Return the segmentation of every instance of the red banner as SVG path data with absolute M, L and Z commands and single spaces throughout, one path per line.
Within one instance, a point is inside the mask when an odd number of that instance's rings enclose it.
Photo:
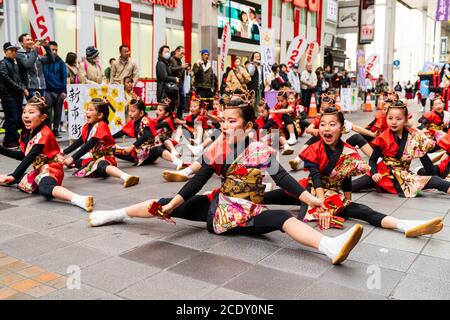
M 119 9 L 120 16 L 121 30 L 122 44 L 130 46 L 130 51 L 131 49 L 131 16 L 132 8 L 131 10 L 132 3 L 131 5 L 131 0 L 120 0 Z
M 187 63 L 191 63 L 192 51 L 192 16 L 193 0 L 183 0 L 183 8 L 184 30 L 184 38 L 185 56 L 185 60 Z

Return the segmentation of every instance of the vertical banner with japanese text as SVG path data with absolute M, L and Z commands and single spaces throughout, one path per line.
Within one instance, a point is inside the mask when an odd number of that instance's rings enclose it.
M 272 29 L 265 28 L 261 28 L 261 39 L 260 43 L 261 51 L 261 62 L 264 74 L 264 78 L 266 78 L 270 75 L 271 71 L 271 66 L 275 63 L 274 48 L 274 34 Z
M 120 131 L 125 123 L 125 106 L 126 102 L 123 85 L 101 85 L 103 86 L 88 84 L 73 84 L 67 86 L 68 121 L 69 129 L 69 139 L 75 140 L 81 136 L 81 129 L 86 122 L 85 113 L 91 100 L 95 98 L 101 98 L 106 97 L 110 103 L 110 107 L 108 120 L 110 129 L 113 134 Z
M 220 59 L 219 72 L 219 79 L 221 79 L 223 74 L 224 74 L 227 56 L 228 55 L 228 51 L 231 40 L 231 28 L 230 23 L 227 23 L 224 27 L 222 37 L 221 50 L 220 55 L 221 55 Z

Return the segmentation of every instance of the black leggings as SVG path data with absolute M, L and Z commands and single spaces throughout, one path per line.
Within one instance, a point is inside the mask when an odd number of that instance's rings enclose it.
M 352 181 L 352 192 L 358 193 L 364 190 L 377 189 L 377 185 L 370 176 L 365 175 Z M 447 193 L 450 188 L 450 182 L 443 179 L 437 176 L 432 176 L 428 183 L 424 186 L 423 190 L 432 189 L 436 189 L 443 192 Z M 387 191 L 380 187 L 381 192 L 387 193 Z
M 46 199 L 50 199 L 54 198 L 52 194 L 54 189 L 57 185 L 57 182 L 53 177 L 47 176 L 43 178 L 42 178 L 39 184 L 39 189 L 35 192 L 38 193 L 45 197 Z
M 373 141 L 376 138 L 374 138 L 370 136 L 358 134 L 355 134 L 348 138 L 346 142 L 352 146 L 361 148 L 367 144 Z
M 253 225 L 248 227 L 236 227 L 226 232 L 229 234 L 236 234 L 259 235 L 269 233 L 275 231 L 283 231 L 282 228 L 285 222 L 289 219 L 293 217 L 288 211 L 280 210 L 268 210 L 263 212 L 259 215 L 253 218 Z M 185 202 L 179 207 L 172 212 L 172 217 L 180 218 L 192 221 L 196 221 L 207 222 L 208 214 L 211 203 L 208 197 L 203 195 L 196 195 Z M 169 198 L 164 198 L 158 201 L 162 206 L 167 204 L 173 199 Z
M 160 157 L 162 157 L 163 152 L 167 150 L 160 146 L 156 146 L 151 148 L 148 156 L 144 162 L 141 164 L 144 165 L 152 164 Z M 136 158 L 131 155 L 127 155 L 115 154 L 116 158 L 130 162 L 136 162 Z
M 353 202 L 343 210 L 339 215 L 344 218 L 351 218 L 361 220 L 367 222 L 372 225 L 377 227 L 381 227 L 381 222 L 386 216 L 386 215 L 376 211 L 365 205 Z M 277 189 L 270 192 L 265 192 L 263 203 L 265 204 L 292 205 L 305 206 L 306 204 L 302 203 L 300 200 L 288 195 L 288 194 L 281 189 Z M 302 220 L 303 216 L 298 219 Z
M 292 117 L 286 114 L 283 114 L 282 117 L 282 119 L 284 123 L 286 133 L 289 134 L 286 127 L 289 125 L 293 125 L 294 129 L 294 133 L 296 138 L 298 138 L 298 134 L 295 124 L 294 126 L 294 122 L 292 118 Z
M 107 177 L 109 176 L 106 171 L 106 168 L 111 165 L 107 162 L 108 161 L 102 160 L 97 164 L 97 167 L 94 173 L 94 177 Z M 79 169 L 83 168 L 82 167 L 82 159 L 80 159 L 75 162 L 75 167 Z

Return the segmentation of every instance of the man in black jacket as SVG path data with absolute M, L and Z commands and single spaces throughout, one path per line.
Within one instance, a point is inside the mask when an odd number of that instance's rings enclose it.
M 183 110 L 185 103 L 183 103 L 184 98 L 183 93 L 183 85 L 186 71 L 189 71 L 190 67 L 188 63 L 183 63 L 182 60 L 185 54 L 185 50 L 183 46 L 178 46 L 173 53 L 169 61 L 169 64 L 172 75 L 180 79 L 178 84 L 179 90 L 177 98 L 176 96 L 177 101 L 176 105 L 177 113 L 177 117 L 181 119 Z
M 3 47 L 5 54 L 5 58 L 0 61 L 0 96 L 5 115 L 5 124 L 4 122 L 5 135 L 3 143 L 3 146 L 7 148 L 14 148 L 19 146 L 19 135 L 17 131 L 21 120 L 23 97 L 27 97 L 29 94 L 21 80 L 19 68 L 16 62 L 17 51 L 21 47 L 11 44 L 10 42 L 6 42 Z

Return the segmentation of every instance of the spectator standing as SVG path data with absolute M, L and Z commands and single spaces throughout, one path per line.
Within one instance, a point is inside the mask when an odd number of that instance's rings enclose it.
M 397 83 L 394 88 L 394 91 L 397 92 L 397 93 L 400 97 L 403 90 L 401 84 L 400 86 L 400 82 L 397 82 Z
M 110 84 L 123 84 L 124 77 L 130 77 L 133 79 L 133 83 L 136 84 L 139 79 L 139 72 L 137 64 L 132 61 L 130 57 L 131 53 L 130 54 L 129 45 L 124 44 L 119 47 L 120 56 L 118 60 L 112 63 L 111 67 Z
M 340 86 L 343 88 L 350 88 L 351 86 L 351 80 L 347 73 L 347 70 L 345 69 L 343 69 L 340 78 Z
M 53 61 L 53 57 L 47 40 L 38 40 L 34 42 L 30 34 L 23 34 L 19 36 L 19 41 L 22 46 L 22 48 L 18 50 L 16 59 L 22 76 L 22 80 L 29 92 L 29 98 L 31 98 L 37 90 L 44 98 L 45 94 L 46 84 L 43 69 L 43 64 L 52 63 Z M 45 56 L 39 56 L 39 51 L 42 45 L 45 50 Z
M 70 52 L 68 52 L 66 58 L 66 65 L 68 73 L 68 84 L 85 84 L 86 82 L 85 76 L 81 69 L 81 67 L 77 59 L 77 57 L 76 53 Z
M 209 50 L 205 49 L 200 51 L 201 55 L 201 59 L 193 65 L 194 83 L 196 94 L 202 98 L 206 99 L 210 99 L 215 96 L 215 92 L 216 84 L 214 72 L 211 64 L 209 60 Z
M 170 47 L 165 45 L 159 49 L 158 54 L 158 61 L 156 65 L 157 89 L 157 101 L 161 102 L 168 97 L 171 101 L 172 113 L 175 109 L 176 100 L 176 93 L 174 87 L 178 85 L 180 79 L 174 76 L 173 77 L 169 64 L 169 59 L 171 58 Z
M 113 63 L 115 63 L 116 59 L 114 58 L 110 58 L 109 62 L 109 66 L 105 69 L 104 75 L 105 77 L 105 81 L 108 85 L 110 83 L 111 73 L 111 68 Z
M 272 87 L 272 83 L 278 76 L 279 67 L 277 63 L 276 63 L 271 66 L 271 72 L 266 76 L 264 81 L 265 83 L 264 91 L 268 91 L 273 90 Z M 279 90 L 279 87 L 278 88 Z
M 302 104 L 305 108 L 307 114 L 309 114 L 310 103 L 311 101 L 311 96 L 314 94 L 315 88 L 317 84 L 317 77 L 315 72 L 313 72 L 312 68 L 312 64 L 308 63 L 306 66 L 306 70 L 303 71 L 301 75 L 301 86 L 302 90 L 301 95 Z
M 292 86 L 290 82 L 289 81 L 288 72 L 288 68 L 286 64 L 280 64 L 280 68 L 279 73 L 280 77 L 282 78 L 285 84 L 285 87 L 290 87 Z
M 405 98 L 408 100 L 412 100 L 414 97 L 414 88 L 410 80 L 408 80 L 407 84 L 405 86 Z
M 367 96 L 371 94 L 374 90 L 373 89 L 372 80 L 372 76 L 369 74 L 367 74 L 365 80 L 364 79 L 365 83 L 364 100 L 364 104 L 366 104 L 367 100 Z
M 290 83 L 293 90 L 300 95 L 301 93 L 300 73 L 299 72 L 299 64 L 297 63 L 296 62 L 293 66 L 293 67 L 288 74 L 288 79 Z
M 177 77 L 179 79 L 178 87 L 179 89 L 175 104 L 176 106 L 177 117 L 182 119 L 183 108 L 184 104 L 181 104 L 181 100 L 183 96 L 183 86 L 186 72 L 189 72 L 190 68 L 189 64 L 183 63 L 182 59 L 184 58 L 185 54 L 185 50 L 183 46 L 178 46 L 172 54 L 169 63 L 170 68 L 173 76 Z
M 227 88 L 227 79 L 229 74 L 231 70 L 231 67 L 227 67 L 222 77 L 220 88 L 220 94 L 222 95 L 226 92 Z
M 3 46 L 3 48 L 5 55 L 4 59 L 0 61 L 0 98 L 1 98 L 5 116 L 5 120 L 4 124 L 5 134 L 3 142 L 3 146 L 7 148 L 15 148 L 19 146 L 19 135 L 17 131 L 19 127 L 19 122 L 21 119 L 23 99 L 29 95 L 28 91 L 22 81 L 19 68 L 16 62 L 17 53 L 20 47 L 9 42 L 6 42 Z
M 379 96 L 388 90 L 388 84 L 385 80 L 382 74 L 380 74 L 375 84 L 375 88 L 376 98 L 375 104 L 376 108 L 378 106 L 378 102 Z
M 234 62 L 234 67 L 229 73 L 226 82 L 227 87 L 226 88 L 226 92 L 231 92 L 244 93 L 247 87 L 247 83 L 251 80 L 251 78 L 248 72 L 241 64 L 241 60 L 238 57 Z
M 333 88 L 332 83 L 333 73 L 331 71 L 331 67 L 330 65 L 326 65 L 324 71 L 324 78 L 327 83 L 328 83 L 328 87 L 331 89 Z
M 323 68 L 322 67 L 318 67 L 315 72 L 316 74 L 317 79 L 317 83 L 314 92 L 315 97 L 317 104 L 318 110 L 320 110 L 321 100 L 321 95 L 328 90 L 329 85 L 327 81 L 325 81 Z
M 253 52 L 252 57 L 251 55 L 250 62 L 247 68 L 248 72 L 252 79 L 247 83 L 247 87 L 249 91 L 255 91 L 254 108 L 256 110 L 258 106 L 261 99 L 264 88 L 265 83 L 264 82 L 264 73 L 263 68 L 261 64 L 261 56 L 259 52 Z M 269 84 L 270 86 L 270 81 Z
M 340 93 L 341 82 L 341 78 L 339 74 L 339 68 L 335 66 L 333 74 L 331 79 L 332 87 L 337 95 L 338 94 Z
M 86 58 L 81 64 L 83 75 L 86 79 L 86 84 L 102 84 L 103 80 L 103 74 L 99 59 L 99 53 L 98 49 L 93 46 L 86 47 Z
M 58 44 L 52 40 L 49 44 L 53 57 L 53 63 L 44 64 L 43 69 L 46 85 L 46 92 L 45 96 L 48 107 L 49 114 L 46 120 L 46 125 L 52 129 L 52 131 L 57 138 L 60 137 L 59 132 L 59 127 L 61 122 L 63 106 L 67 91 L 67 81 L 68 75 L 65 62 L 58 56 Z

